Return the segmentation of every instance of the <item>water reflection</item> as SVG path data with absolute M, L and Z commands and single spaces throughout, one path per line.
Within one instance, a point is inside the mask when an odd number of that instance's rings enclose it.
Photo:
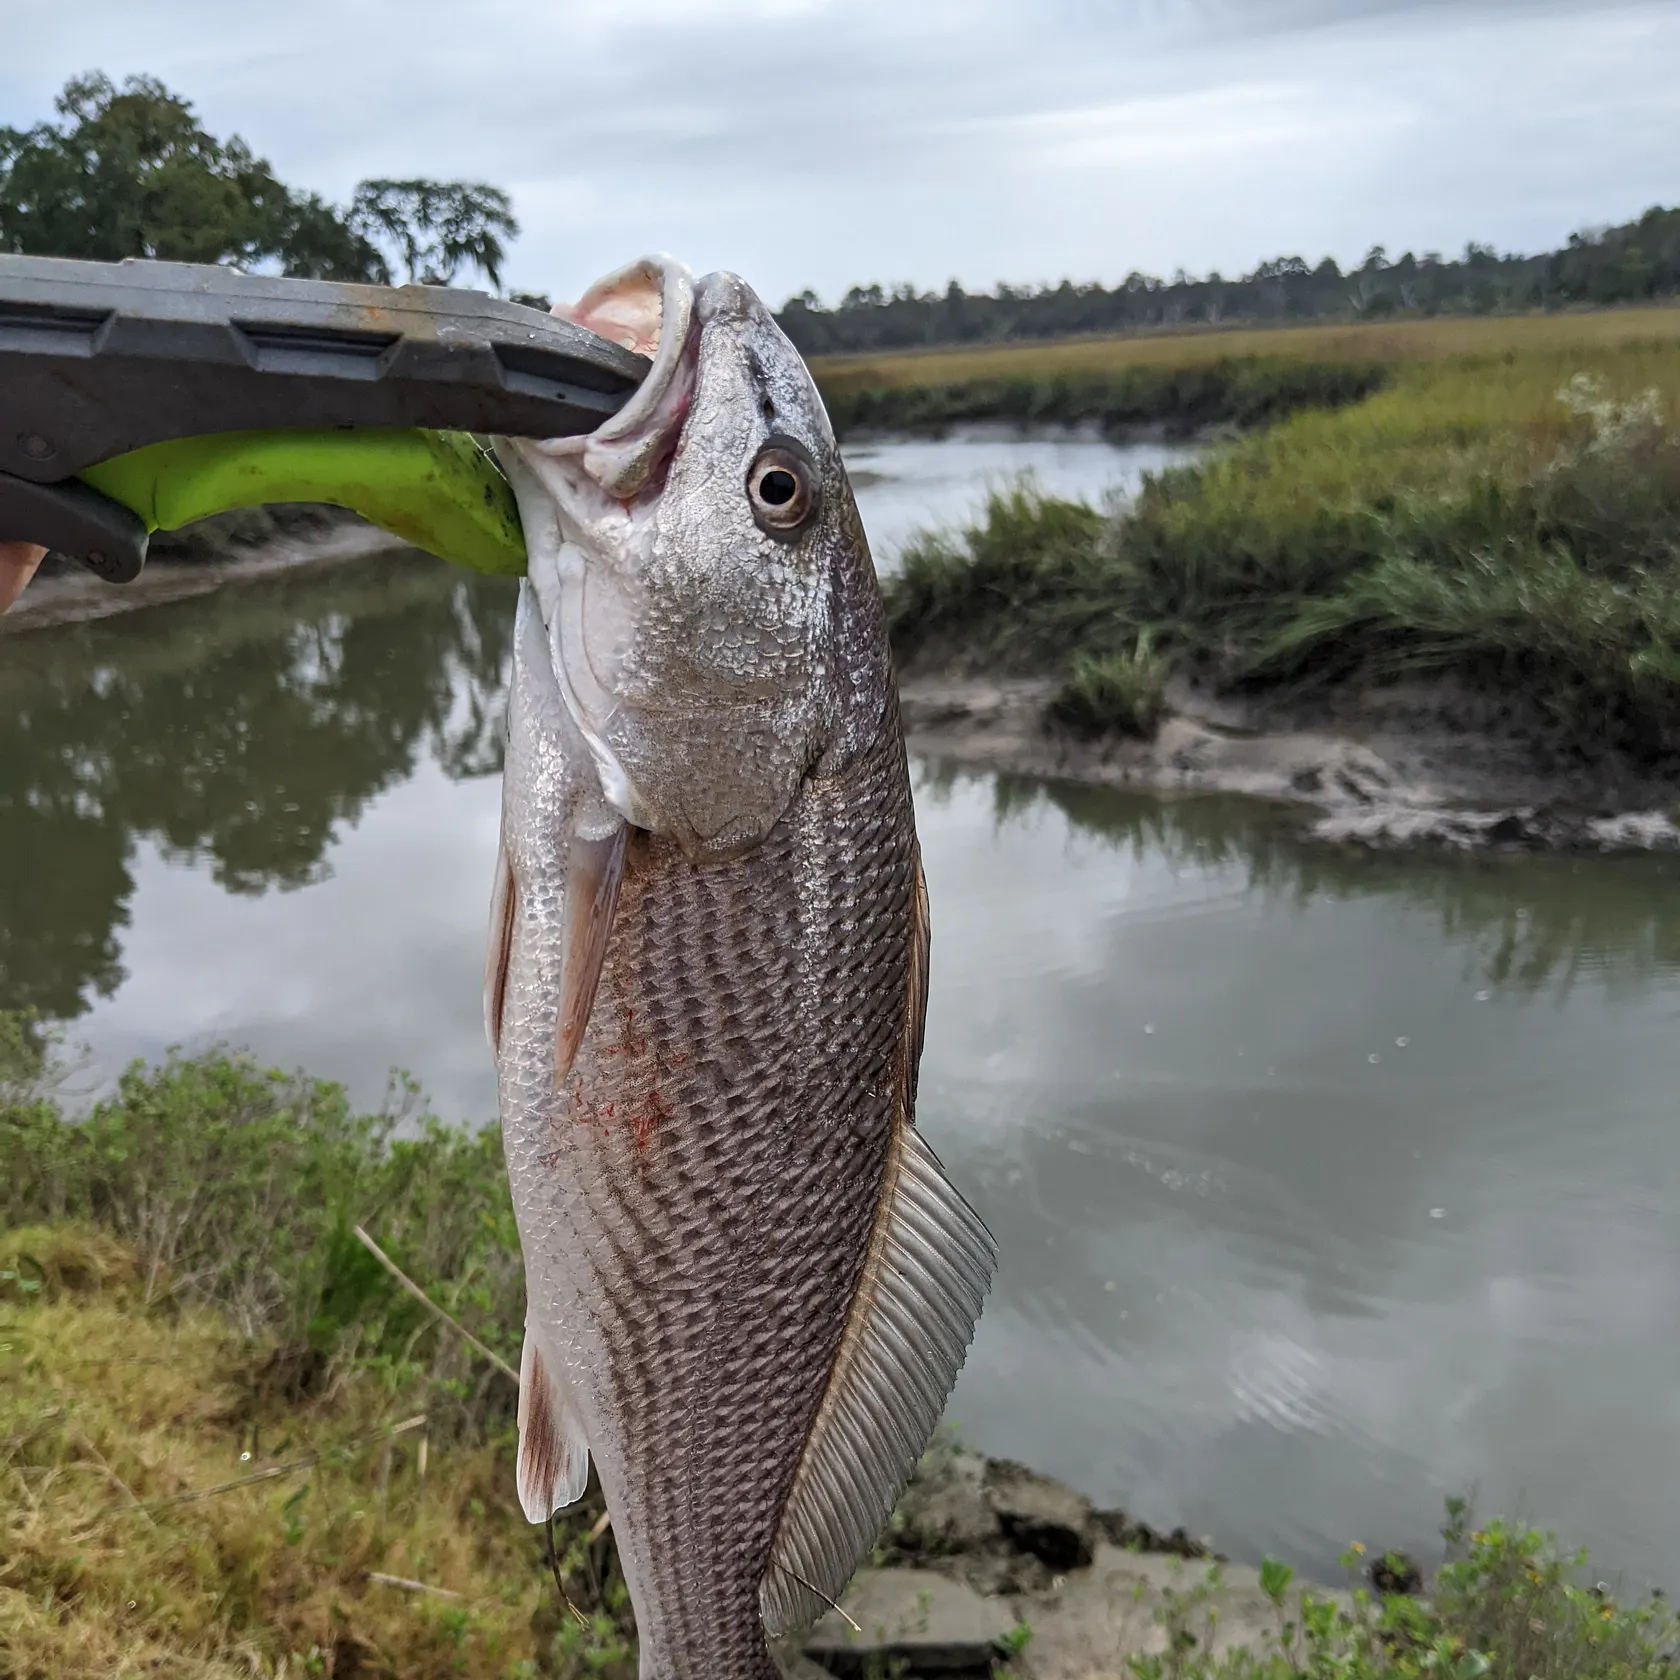
M 1055 1471 L 1156 1521 L 1187 1521 L 1246 1558 L 1273 1550 L 1325 1571 L 1352 1538 L 1429 1550 L 1444 1496 L 1479 1482 L 1491 1508 L 1521 1507 L 1592 1545 L 1600 1567 L 1671 1587 L 1680 1412 L 1672 1327 L 1680 1301 L 1680 1131 L 1673 1126 L 1680 903 L 1671 860 L 1367 857 L 1299 844 L 1280 813 L 1236 801 L 1119 796 L 929 769 L 919 790 L 935 926 L 921 1121 L 1001 1239 L 1000 1280 L 952 1409 L 976 1441 Z
M 244 895 L 321 881 L 329 849 L 378 794 L 410 776 L 424 755 L 454 778 L 498 773 L 503 671 L 511 632 L 511 586 L 472 578 L 412 555 L 401 554 L 98 622 L 84 628 L 9 637 L 0 668 L 0 855 L 24 865 L 0 873 L 0 1007 L 33 1006 L 58 1017 L 75 1017 L 124 979 L 118 932 L 128 924 L 136 842 L 149 837 L 172 862 L 203 863 L 223 890 Z
M 1561 1002 L 1580 978 L 1637 989 L 1651 977 L 1680 969 L 1680 861 L 1665 855 L 1616 857 L 1447 854 L 1423 851 L 1402 858 L 1302 841 L 1296 812 L 1255 801 L 1200 795 L 1168 796 L 965 771 L 960 765 L 928 765 L 921 785 L 929 800 L 944 801 L 962 782 L 989 789 L 994 820 L 1001 827 L 1045 807 L 1062 813 L 1076 832 L 1125 850 L 1136 860 L 1155 855 L 1180 868 L 1233 871 L 1245 892 L 1263 892 L 1302 905 L 1318 898 L 1341 900 L 1387 897 L 1437 913 L 1442 939 L 1464 949 L 1466 968 L 1494 989 L 1554 993 Z
M 1117 443 L 1094 433 L 1022 437 L 1009 428 L 974 427 L 937 439 L 879 437 L 847 443 L 846 460 L 876 564 L 884 577 L 896 569 L 903 549 L 918 533 L 931 529 L 959 529 L 979 513 L 987 490 L 1028 472 L 1046 493 L 1099 506 L 1114 493 L 1135 494 L 1145 474 L 1191 459 L 1195 445 L 1148 442 Z

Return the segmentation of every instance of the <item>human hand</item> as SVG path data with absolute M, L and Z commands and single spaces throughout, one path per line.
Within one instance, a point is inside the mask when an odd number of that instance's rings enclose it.
M 47 551 L 43 548 L 32 544 L 16 542 L 0 542 L 0 615 L 8 610 L 30 579 Z

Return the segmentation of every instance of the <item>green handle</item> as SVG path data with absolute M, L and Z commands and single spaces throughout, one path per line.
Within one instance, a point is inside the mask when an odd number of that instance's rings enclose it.
M 415 429 L 349 428 L 318 431 L 251 431 L 200 436 L 155 444 L 86 468 L 80 476 L 87 484 L 136 512 L 151 530 L 171 530 L 214 513 L 277 502 L 320 502 L 347 508 L 428 553 L 482 572 L 521 576 L 527 567 L 523 533 L 513 491 L 486 448 L 468 434 Z

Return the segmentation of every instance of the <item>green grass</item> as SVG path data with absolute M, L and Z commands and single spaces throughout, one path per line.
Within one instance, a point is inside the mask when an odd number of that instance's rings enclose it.
M 1595 357 L 1632 344 L 1680 343 L 1680 308 L 1661 307 L 1494 318 L 1444 318 L 1365 324 L 1319 324 L 1274 328 L 1196 329 L 1181 331 L 813 358 L 810 364 L 826 398 L 892 385 L 939 386 L 979 380 L 1040 380 L 1066 376 L 1106 376 L 1139 367 L 1186 369 L 1221 362 L 1270 359 L 1282 363 L 1366 364 L 1387 367 L 1413 363 L 1444 363 L 1470 358 L 1521 359 L 1554 354 Z
M 1133 646 L 1104 655 L 1078 653 L 1073 656 L 1067 678 L 1050 703 L 1050 715 L 1076 733 L 1092 737 L 1111 732 L 1142 737 L 1151 735 L 1165 710 L 1164 697 L 1165 665 L 1153 651 L 1149 630 L 1140 631 Z
M 1069 672 L 1071 661 L 1122 657 L 1147 630 L 1160 657 L 1225 684 L 1258 686 L 1443 671 L 1528 692 L 1589 746 L 1609 740 L 1651 757 L 1680 745 L 1675 681 L 1680 672 L 1680 436 L 1669 422 L 1680 410 L 1680 340 L 1670 311 L 1560 321 L 1434 324 L 1436 351 L 1393 362 L 1385 388 L 1352 406 L 1299 412 L 1214 451 L 1202 463 L 1152 476 L 1130 507 L 1104 514 L 1054 501 L 1023 485 L 997 493 L 971 530 L 925 535 L 887 586 L 889 625 L 906 663 L 1000 663 L 1020 671 Z
M 838 432 L 881 430 L 937 432 L 957 423 L 985 420 L 1027 425 L 1091 423 L 1115 434 L 1144 424 L 1186 434 L 1219 424 L 1251 429 L 1303 411 L 1340 409 L 1397 383 L 1418 386 L 1420 369 L 1465 367 L 1531 370 L 1544 364 L 1595 365 L 1680 347 L 1680 308 L 1639 308 L 1576 314 L 1185 331 L 812 359 L 811 365 Z M 1488 393 L 1497 403 L 1505 375 L 1495 373 Z
M 414 1115 L 413 1091 L 399 1084 L 381 1114 L 353 1114 L 339 1088 L 216 1053 L 128 1071 L 115 1095 L 72 1124 L 54 1097 L 50 1048 L 30 1022 L 0 1014 L 0 1674 L 30 1680 L 89 1675 L 296 1675 L 633 1676 L 629 1601 L 607 1535 L 588 1535 L 601 1506 L 595 1491 L 556 1526 L 569 1595 L 589 1623 L 582 1627 L 561 1607 L 539 1543 L 513 1499 L 514 1386 L 403 1293 L 349 1232 L 361 1222 L 436 1301 L 517 1367 L 524 1306 L 522 1270 L 496 1128 L 473 1134 Z M 424 1583 L 425 1593 L 375 1582 L 373 1573 Z M 247 1486 L 223 1485 L 284 1465 L 297 1467 Z
M 864 431 L 938 432 L 965 422 L 1000 421 L 1022 426 L 1094 425 L 1113 435 L 1144 425 L 1159 425 L 1172 434 L 1188 435 L 1215 425 L 1255 426 L 1305 408 L 1332 408 L 1355 402 L 1386 384 L 1389 375 L 1382 365 L 1362 362 L 1296 361 L 1273 357 L 1241 356 L 1170 366 L 1142 363 L 1101 371 L 979 377 L 929 384 L 890 381 L 863 386 L 841 378 L 824 387 L 825 400 L 838 436 Z
M 1420 1680 L 1670 1680 L 1680 1662 L 1680 1622 L 1661 1596 L 1625 1605 L 1603 1584 L 1588 1585 L 1586 1553 L 1564 1554 L 1550 1534 L 1497 1520 L 1472 1529 L 1464 1500 L 1448 1500 L 1445 1560 L 1423 1598 L 1373 1589 L 1383 1570 L 1369 1567 L 1361 1545 L 1342 1556 L 1354 1585 L 1345 1603 L 1310 1589 L 1293 1591 L 1293 1570 L 1273 1557 L 1261 1564 L 1261 1586 L 1276 1610 L 1276 1629 L 1265 1648 L 1211 1654 L 1218 1623 L 1212 1604 L 1217 1569 L 1189 1588 L 1173 1592 L 1157 1615 L 1164 1633 L 1162 1655 L 1130 1659 L 1133 1680 Z M 1407 1559 L 1384 1559 L 1394 1578 L 1409 1567 Z

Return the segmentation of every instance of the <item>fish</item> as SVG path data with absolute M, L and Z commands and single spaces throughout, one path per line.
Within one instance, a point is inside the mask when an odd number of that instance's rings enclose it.
M 518 1413 L 517 1494 L 533 1524 L 582 1496 L 595 1464 L 637 1624 L 640 1680 L 768 1680 L 778 1673 L 768 1641 L 802 1628 L 838 1598 L 885 1523 L 938 1422 L 971 1340 L 996 1266 L 995 1242 L 913 1124 L 928 982 L 929 904 L 879 585 L 830 422 L 806 364 L 745 280 L 654 256 L 628 265 L 556 312 L 652 358 L 649 374 L 624 409 L 584 438 L 496 441 L 520 508 L 529 556 L 515 626 L 500 840 L 483 986 L 504 1143 L 528 1289 Z

